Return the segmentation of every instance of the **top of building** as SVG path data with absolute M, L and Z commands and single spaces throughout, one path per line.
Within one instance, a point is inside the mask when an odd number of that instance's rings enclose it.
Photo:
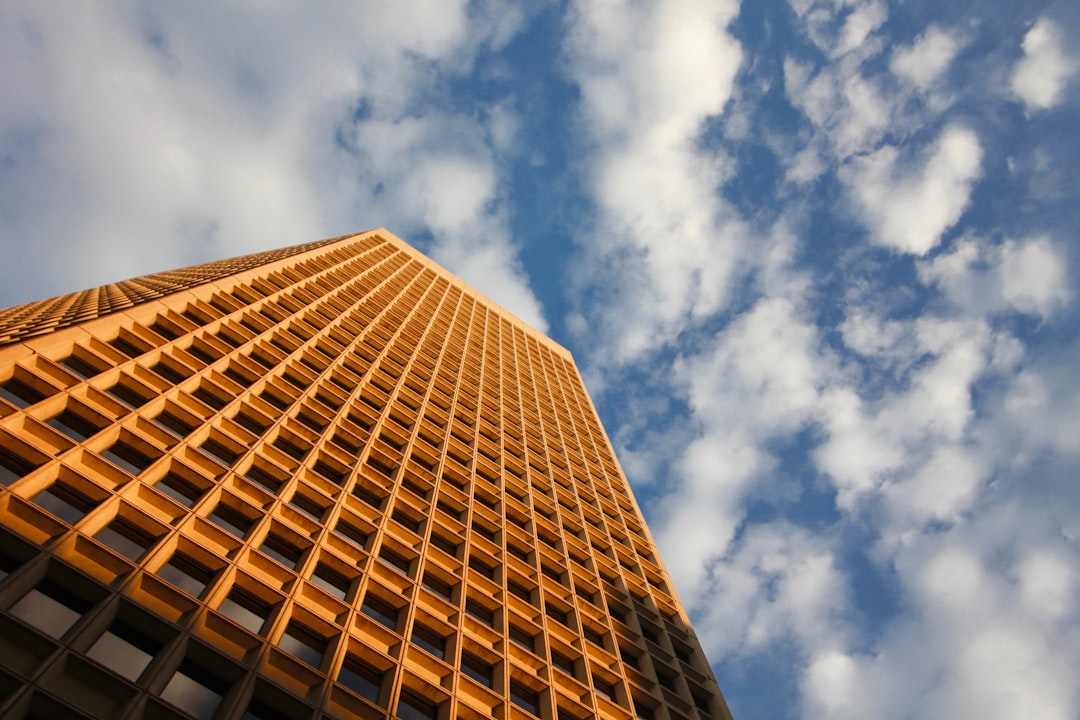
M 383 227 L 373 230 L 210 262 L 189 267 L 145 275 L 88 289 L 23 304 L 0 310 L 0 347 L 125 310 L 148 301 L 217 281 L 237 274 L 294 259 L 303 254 L 321 250 L 336 243 L 346 243 L 360 238 L 373 237 L 391 243 L 488 304 L 547 342 L 555 349 L 568 356 L 568 350 L 401 239 Z

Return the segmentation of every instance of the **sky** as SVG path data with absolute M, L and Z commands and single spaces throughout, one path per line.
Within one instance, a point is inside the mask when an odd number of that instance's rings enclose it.
M 148 273 L 383 226 L 405 239 L 572 350 L 736 719 L 789 718 L 1080 718 L 1080 134 L 1080 3 L 1060 1 L 715 0 L 427 0 L 309 5 L 279 2 L 2 2 L 0 13 L 0 307 Z

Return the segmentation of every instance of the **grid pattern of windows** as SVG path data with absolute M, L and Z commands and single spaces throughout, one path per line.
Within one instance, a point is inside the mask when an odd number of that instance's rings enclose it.
M 252 717 L 609 718 L 726 718 L 730 715 L 670 584 L 570 355 L 383 230 L 152 276 L 0 312 L 0 657 L 0 674 L 33 679 L 0 700 L 0 715 L 22 702 L 71 707 L 94 717 Z

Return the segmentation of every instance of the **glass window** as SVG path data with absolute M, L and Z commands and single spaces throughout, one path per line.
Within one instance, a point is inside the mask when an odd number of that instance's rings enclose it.
M 399 610 L 379 598 L 367 595 L 361 607 L 362 612 L 386 627 L 392 630 L 396 630 L 399 613 Z
M 51 581 L 46 579 L 16 602 L 9 610 L 11 614 L 54 637 L 59 638 L 77 622 L 85 611 L 89 609 L 91 603 Z
M 279 536 L 271 533 L 267 537 L 263 544 L 259 549 L 263 552 L 276 560 L 290 569 L 294 570 L 302 554 L 301 550 Z
M 539 705 L 539 694 L 518 682 L 511 680 L 510 687 L 510 698 L 513 703 L 519 707 L 534 715 L 538 715 Z
M 160 643 L 122 621 L 116 620 L 87 651 L 88 656 L 129 680 L 134 681 L 139 677 L 161 647 Z
M 161 697 L 199 720 L 211 720 L 220 705 L 229 685 L 221 676 L 205 669 L 186 658 L 162 692 Z
M 312 582 L 341 600 L 345 600 L 351 585 L 351 581 L 343 575 L 324 563 L 319 563 L 316 568 L 311 578 Z
M 495 619 L 495 615 L 494 611 L 482 605 L 473 599 L 469 599 L 466 603 L 465 609 L 467 614 L 478 620 L 488 626 L 494 626 Z
M 100 503 L 92 499 L 67 484 L 57 481 L 41 492 L 31 498 L 35 504 L 70 524 L 74 524 Z
M 414 627 L 411 639 L 413 643 L 440 659 L 445 659 L 446 639 L 433 631 L 417 623 Z
M 220 502 L 208 518 L 220 527 L 239 538 L 244 538 L 255 522 L 235 508 L 225 502 Z
M 259 633 L 271 611 L 271 606 L 240 587 L 234 586 L 218 608 L 219 612 L 254 633 Z
M 374 703 L 378 703 L 380 692 L 384 677 L 383 673 L 368 665 L 350 653 L 346 655 L 338 676 L 338 682 L 362 697 Z
M 199 596 L 211 580 L 213 573 L 209 568 L 181 552 L 176 552 L 165 565 L 160 568 L 157 573 L 160 577 L 193 596 Z
M 117 517 L 108 525 L 100 530 L 94 537 L 103 544 L 132 561 L 136 563 L 157 540 L 155 536 L 133 523 L 121 517 Z
M 207 488 L 200 488 L 174 473 L 170 472 L 154 485 L 156 489 L 174 500 L 187 507 L 193 506 L 202 496 Z
M 468 653 L 462 653 L 460 667 L 461 672 L 486 687 L 491 688 L 493 683 L 493 670 L 492 666 L 475 656 Z
M 438 716 L 438 706 L 410 692 L 403 692 L 399 700 L 396 712 L 397 717 L 401 720 L 437 720 Z
M 296 622 L 290 622 L 278 643 L 280 648 L 313 667 L 318 668 L 328 647 L 328 639 L 317 634 L 312 630 Z

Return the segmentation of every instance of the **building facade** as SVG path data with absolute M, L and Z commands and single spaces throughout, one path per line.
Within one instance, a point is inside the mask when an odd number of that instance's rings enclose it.
M 382 229 L 141 278 L 0 311 L 0 718 L 302 718 L 720 720 L 730 716 L 569 353 Z

